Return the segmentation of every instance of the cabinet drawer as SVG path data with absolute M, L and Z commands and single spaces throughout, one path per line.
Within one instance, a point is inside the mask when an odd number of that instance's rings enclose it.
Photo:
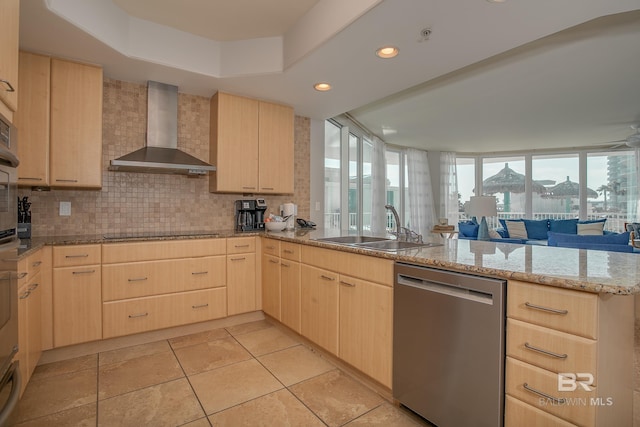
M 17 263 L 17 284 L 18 288 L 22 287 L 22 286 L 26 285 L 29 280 L 29 276 L 28 259 L 20 259 Z
M 184 291 L 226 286 L 226 256 L 211 256 L 213 257 L 192 258 L 178 261 L 176 270 L 178 273 L 177 281 L 183 284 Z
M 299 262 L 301 258 L 301 251 L 300 244 L 298 244 L 287 242 L 282 242 L 280 249 L 280 257 L 288 260 L 295 261 Z
M 41 271 L 41 267 L 43 263 L 44 251 L 41 249 L 30 255 L 27 259 L 27 271 L 30 278 L 34 276 Z
M 595 376 L 596 371 L 597 341 L 561 332 L 512 319 L 507 320 L 507 355 L 556 373 L 565 372 L 589 372 Z
M 227 254 L 231 254 L 246 253 L 255 252 L 256 246 L 256 238 L 252 236 L 253 237 L 249 237 L 231 238 L 227 239 Z
M 515 281 L 508 281 L 507 313 L 508 317 L 593 339 L 597 339 L 598 311 L 598 296 L 595 294 Z
M 226 316 L 226 288 L 221 288 L 141 298 L 121 301 L 103 303 L 103 309 L 104 339 L 108 338 L 176 326 L 184 324 L 214 319 Z
M 104 265 L 102 269 L 103 273 L 103 301 L 109 301 L 146 296 L 163 294 L 180 291 L 180 285 L 175 279 L 175 262 L 171 260 L 163 261 Z
M 101 245 L 70 245 L 68 246 L 57 246 L 53 247 L 53 267 L 60 267 L 77 266 L 97 264 L 101 264 Z
M 263 254 L 266 254 L 275 256 L 279 256 L 280 252 L 280 241 L 273 239 L 263 238 L 262 241 L 262 250 Z
M 302 263 L 320 268 L 336 271 L 338 269 L 340 256 L 347 254 L 341 251 L 321 248 L 305 245 L 301 246 L 301 261 Z
M 595 426 L 596 405 L 591 404 L 591 398 L 597 397 L 597 390 L 594 386 L 591 391 L 585 391 L 580 386 L 574 391 L 558 391 L 558 376 L 554 373 L 511 358 L 507 356 L 506 369 L 506 378 L 505 385 L 506 393 L 534 407 L 570 422 L 587 427 Z M 556 399 L 572 399 L 569 403 L 561 404 Z M 547 398 L 537 393 L 543 393 L 551 397 Z
M 193 239 L 169 241 L 141 242 L 115 243 L 103 244 L 102 264 L 158 260 L 187 258 L 220 255 L 224 255 L 226 251 L 226 239 L 222 238 L 212 239 Z
M 506 396 L 505 405 L 505 427 L 518 427 L 522 426 L 525 419 L 527 427 L 575 427 L 575 425 L 554 416 L 537 408 L 536 408 L 510 396 Z

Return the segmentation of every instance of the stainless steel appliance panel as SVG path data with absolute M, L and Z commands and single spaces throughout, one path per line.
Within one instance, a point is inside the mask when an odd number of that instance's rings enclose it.
M 505 319 L 505 301 L 506 281 L 498 280 L 404 264 L 395 263 L 394 308 L 393 394 L 397 400 L 432 423 L 440 427 L 482 426 L 499 427 L 503 425 L 504 401 Z

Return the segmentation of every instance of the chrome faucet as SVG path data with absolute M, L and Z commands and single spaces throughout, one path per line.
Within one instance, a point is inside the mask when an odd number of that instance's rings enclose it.
M 396 226 L 396 230 L 395 234 L 398 240 L 400 240 L 401 236 L 401 229 L 402 229 L 400 221 L 399 216 L 394 206 L 388 204 L 384 206 L 388 210 L 390 210 L 394 217 L 395 222 Z

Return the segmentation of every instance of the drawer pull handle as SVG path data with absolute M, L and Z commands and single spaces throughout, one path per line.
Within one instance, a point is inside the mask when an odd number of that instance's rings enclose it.
M 19 298 L 20 299 L 24 299 L 28 298 L 31 292 L 28 290 L 24 292 Z
M 208 271 L 200 271 L 198 272 L 193 272 L 190 274 L 195 275 L 204 275 L 208 274 Z
M 149 315 L 148 311 L 143 313 L 137 314 L 131 314 L 127 316 L 130 318 L 136 318 L 145 317 Z
M 33 263 L 32 266 L 33 267 L 37 267 L 41 265 L 42 263 L 42 261 L 37 261 Z
M 539 347 L 532 346 L 527 342 L 525 342 L 524 347 L 532 351 L 540 353 L 557 358 L 561 359 L 565 359 L 569 356 L 566 354 L 561 354 L 538 348 Z
M 276 248 L 273 246 L 266 246 L 266 248 L 270 250 L 274 250 Z
M 44 180 L 42 178 L 30 177 L 18 177 L 18 180 L 27 180 L 40 181 Z
M 243 244 L 245 245 L 234 245 L 235 248 L 241 248 L 248 247 L 251 245 L 247 244 Z
M 246 259 L 246 257 L 242 257 L 238 258 L 231 258 L 231 261 L 241 261 Z
M 65 258 L 85 258 L 89 256 L 88 254 L 82 254 L 78 255 L 66 255 Z
M 207 302 L 206 304 L 194 305 L 192 305 L 192 307 L 193 309 L 204 308 L 208 307 L 209 305 Z
M 39 285 L 40 284 L 36 283 L 32 285 L 28 288 L 28 291 L 35 291 L 35 289 L 37 289 Z
M 550 400 L 554 402 L 555 404 L 559 404 L 561 405 L 565 403 L 567 401 L 563 398 L 557 398 L 552 396 L 548 394 L 535 389 L 529 386 L 528 383 L 523 383 L 523 387 L 528 391 Z
M 262 187 L 262 190 L 270 190 L 270 191 L 274 190 L 274 187 Z
M 567 310 L 550 308 L 542 306 L 532 304 L 528 302 L 525 302 L 525 306 L 529 308 L 543 311 L 555 314 L 566 315 L 569 311 Z
M 90 270 L 76 271 L 74 271 L 71 273 L 75 275 L 78 274 L 91 274 L 96 272 L 96 270 L 94 269 Z
M 130 278 L 129 277 L 128 282 L 137 282 L 144 281 L 148 280 L 148 277 L 143 277 L 139 278 Z
M 288 250 L 286 249 L 282 251 L 285 253 L 292 254 L 295 252 L 292 250 Z
M 284 267 L 289 268 L 290 266 L 291 265 L 283 262 L 282 261 L 281 266 Z
M 257 187 L 251 186 L 244 186 L 241 188 L 246 189 L 254 189 Z
M 333 281 L 337 280 L 333 277 L 330 277 L 325 275 L 321 275 L 320 277 L 325 280 Z
M 22 279 L 27 276 L 28 273 L 24 272 L 22 272 L 18 274 L 17 279 Z
M 4 79 L 0 79 L 0 82 L 4 84 L 6 87 L 6 92 L 15 92 L 15 89 L 9 81 Z
M 340 284 L 343 285 L 350 287 L 356 287 L 356 285 L 345 281 L 340 281 Z
M 273 263 L 277 264 L 278 262 L 278 261 L 273 259 L 269 259 L 270 264 L 271 263 Z

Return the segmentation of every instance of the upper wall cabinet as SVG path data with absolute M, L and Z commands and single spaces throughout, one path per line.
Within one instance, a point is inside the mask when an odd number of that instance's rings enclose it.
M 32 186 L 49 186 L 49 167 L 50 85 L 50 57 L 26 52 L 20 52 L 19 78 L 21 83 L 21 89 L 19 95 L 19 109 L 14 117 L 14 121 L 19 130 L 18 156 L 20 160 L 20 164 L 18 168 L 18 184 Z
M 102 69 L 98 67 L 29 53 L 20 52 L 20 82 L 25 91 L 20 94 L 21 103 L 15 117 L 20 130 L 18 180 L 19 185 L 83 188 L 100 188 L 102 184 L 102 108 L 103 86 Z
M 0 0 L 0 106 L 0 110 L 7 119 L 13 120 L 13 112 L 16 111 L 18 103 L 18 61 L 19 11 L 19 0 Z
M 219 92 L 211 98 L 210 147 L 210 161 L 217 169 L 210 177 L 210 192 L 279 194 L 294 193 L 294 114 L 292 108 L 285 106 Z

